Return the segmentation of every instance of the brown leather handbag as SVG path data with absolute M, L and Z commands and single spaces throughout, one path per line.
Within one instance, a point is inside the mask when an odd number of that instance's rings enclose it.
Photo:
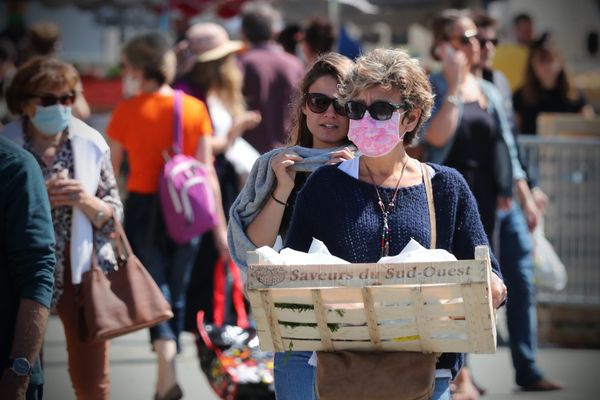
M 435 385 L 435 373 L 438 354 L 434 353 L 402 352 L 341 351 L 337 352 L 317 352 L 317 393 L 320 400 L 360 400 L 375 399 L 398 400 L 426 400 L 431 398 Z M 425 164 L 421 164 L 428 205 L 431 236 L 430 248 L 436 249 L 436 228 L 435 211 L 431 183 L 428 170 Z
M 115 219 L 116 232 L 117 266 L 114 271 L 106 273 L 99 267 L 94 253 L 92 260 L 92 269 L 83 274 L 79 297 L 80 301 L 79 336 L 84 343 L 91 343 L 106 340 L 157 324 L 173 317 L 171 308 L 154 280 L 139 260 L 133 253 L 121 223 Z
M 437 355 L 412 352 L 361 352 L 342 351 L 338 352 L 317 352 L 317 391 L 319 400 L 362 400 L 375 399 L 398 400 L 423 400 L 430 399 L 434 389 L 435 379 L 435 367 L 437 360 Z

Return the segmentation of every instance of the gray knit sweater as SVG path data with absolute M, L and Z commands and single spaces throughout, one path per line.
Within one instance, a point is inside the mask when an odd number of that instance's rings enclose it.
M 279 148 L 263 154 L 255 163 L 244 187 L 234 202 L 229 212 L 228 237 L 228 244 L 233 261 L 239 267 L 243 274 L 244 280 L 247 267 L 246 258 L 247 251 L 254 251 L 256 247 L 247 236 L 245 232 L 248 226 L 256 217 L 274 189 L 276 184 L 276 177 L 270 165 L 271 158 L 283 151 L 296 152 L 303 160 L 295 164 L 294 169 L 298 171 L 312 172 L 329 160 L 331 153 L 342 149 L 347 146 L 325 149 L 316 149 L 297 146 L 286 148 Z

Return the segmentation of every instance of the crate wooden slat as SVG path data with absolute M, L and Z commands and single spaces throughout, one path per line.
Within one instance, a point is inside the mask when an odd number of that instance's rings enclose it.
M 491 275 L 488 247 L 479 245 L 475 250 L 475 259 L 445 262 L 429 262 L 394 264 L 294 265 L 286 266 L 264 264 L 257 253 L 249 253 L 247 291 L 257 326 L 261 349 L 266 351 L 359 350 L 492 353 L 496 351 L 495 315 L 488 293 Z

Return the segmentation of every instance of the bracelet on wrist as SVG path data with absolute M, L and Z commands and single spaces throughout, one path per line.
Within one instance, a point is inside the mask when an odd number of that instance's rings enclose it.
M 447 95 L 445 98 L 446 101 L 455 106 L 462 104 L 462 100 L 460 96 L 456 95 Z
M 271 192 L 271 198 L 277 203 L 286 207 L 288 206 L 288 203 L 280 200 L 275 197 L 273 192 Z

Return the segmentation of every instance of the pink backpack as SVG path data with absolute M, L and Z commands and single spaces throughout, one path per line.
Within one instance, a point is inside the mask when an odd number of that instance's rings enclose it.
M 160 176 L 159 189 L 162 212 L 168 234 L 175 243 L 184 244 L 214 227 L 218 221 L 213 193 L 210 185 L 208 172 L 205 166 L 193 157 L 181 154 L 183 145 L 182 108 L 182 91 L 175 91 L 174 98 L 174 125 L 173 156 L 165 155 L 166 163 Z

